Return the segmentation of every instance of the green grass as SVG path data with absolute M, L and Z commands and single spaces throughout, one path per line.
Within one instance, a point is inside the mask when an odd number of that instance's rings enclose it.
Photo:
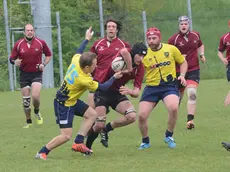
M 4 92 L 0 93 L 1 100 L 0 105 L 1 122 L 0 131 L 0 171 L 3 172 L 60 172 L 91 171 L 96 172 L 103 171 L 116 172 L 120 172 L 124 171 L 129 172 L 144 172 L 148 171 L 167 172 L 215 172 L 219 171 L 224 172 L 228 172 L 230 167 L 229 161 L 230 159 L 230 153 L 224 150 L 221 146 L 221 141 L 230 141 L 229 129 L 230 114 L 230 108 L 224 108 L 223 103 L 225 95 L 230 88 L 225 80 L 202 80 L 199 89 L 197 115 L 195 120 L 196 124 L 196 129 L 189 131 L 185 129 L 186 119 L 186 102 L 184 99 L 180 108 L 179 117 L 175 133 L 175 138 L 177 145 L 176 149 L 170 150 L 163 141 L 165 131 L 167 122 L 167 112 L 161 102 L 158 107 L 152 112 L 149 121 L 149 133 L 152 146 L 149 150 L 139 151 L 138 149 L 141 139 L 137 123 L 131 125 L 126 127 L 114 130 L 110 135 L 109 148 L 103 148 L 98 139 L 93 146 L 94 153 L 92 157 L 84 157 L 77 153 L 70 151 L 72 141 L 56 149 L 50 153 L 47 161 L 35 160 L 34 156 L 39 149 L 55 136 L 59 134 L 59 129 L 55 122 L 53 110 L 53 98 L 55 94 L 55 89 L 42 90 L 42 102 L 41 111 L 45 121 L 43 125 L 39 126 L 34 123 L 32 128 L 23 130 L 22 126 L 24 121 L 20 92 Z M 81 120 L 78 116 L 74 122 L 74 133 L 77 133 Z M 112 112 L 108 116 L 110 121 L 118 116 Z M 138 99 L 131 99 L 137 108 L 138 103 Z

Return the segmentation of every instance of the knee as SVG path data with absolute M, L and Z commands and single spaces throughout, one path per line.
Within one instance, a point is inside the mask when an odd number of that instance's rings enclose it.
M 144 112 L 139 112 L 138 119 L 140 121 L 146 121 L 147 119 L 147 114 Z
M 197 94 L 196 88 L 188 88 L 187 90 L 188 100 L 188 104 L 196 104 Z
M 137 116 L 135 112 L 125 115 L 126 119 L 131 123 L 135 122 L 136 120 L 136 116 Z
M 94 132 L 98 132 L 97 133 L 101 132 L 101 131 L 105 126 L 105 122 L 96 122 L 94 126 L 93 127 Z
M 94 121 L 96 120 L 97 116 L 97 114 L 95 110 L 90 107 L 89 106 L 88 112 L 87 110 L 83 117 L 86 119 L 90 119 Z
M 62 135 L 65 140 L 66 141 L 67 141 L 71 140 L 72 136 L 72 134 L 69 134 L 65 133 L 67 134 L 62 134 Z
M 39 101 L 40 97 L 40 94 L 38 93 L 33 93 L 32 96 L 32 100 L 35 101 Z

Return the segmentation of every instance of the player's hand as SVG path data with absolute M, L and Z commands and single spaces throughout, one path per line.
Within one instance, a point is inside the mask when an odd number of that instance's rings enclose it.
M 36 66 L 37 70 L 43 72 L 45 67 L 45 65 L 41 63 L 42 64 L 37 64 Z
M 183 86 L 186 86 L 187 83 L 185 77 L 181 75 L 178 77 L 178 81 L 179 79 L 180 81 Z
M 132 90 L 127 87 L 123 86 L 121 86 L 119 90 L 120 94 L 125 95 L 130 95 L 131 91 Z
M 200 56 L 200 59 L 202 63 L 205 63 L 206 61 L 206 59 L 204 55 Z
M 116 79 L 117 79 L 121 78 L 123 75 L 121 72 L 121 71 L 117 72 L 113 75 Z
M 226 58 L 222 58 L 224 59 L 221 59 L 224 65 L 227 66 L 228 64 L 228 60 Z
M 89 41 L 91 40 L 94 33 L 92 30 L 92 29 L 91 25 L 88 30 L 87 28 L 85 35 L 85 39 Z
M 16 66 L 20 67 L 21 63 L 22 63 L 22 59 L 16 59 L 14 62 Z
M 224 103 L 225 107 L 227 107 L 230 103 L 230 92 L 229 92 L 226 97 Z

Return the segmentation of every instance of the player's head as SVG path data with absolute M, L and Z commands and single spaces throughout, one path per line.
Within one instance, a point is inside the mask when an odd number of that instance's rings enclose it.
M 190 19 L 186 16 L 181 16 L 178 18 L 178 22 L 179 32 L 182 32 L 180 33 L 185 34 L 189 31 L 190 27 Z
M 26 24 L 24 28 L 24 32 L 25 38 L 29 41 L 31 41 L 33 38 L 35 34 L 34 28 L 32 24 Z
M 107 39 L 111 40 L 117 37 L 121 29 L 121 25 L 122 26 L 120 22 L 114 19 L 108 19 L 105 24 L 104 27 L 106 32 L 107 38 Z
M 147 42 L 149 47 L 153 50 L 157 50 L 160 45 L 161 41 L 161 33 L 159 29 L 155 27 L 152 27 L 148 29 L 146 33 Z
M 97 57 L 95 53 L 89 52 L 85 52 L 81 55 L 80 60 L 81 61 L 79 61 L 81 69 L 86 73 L 92 73 L 95 69 L 97 66 L 97 61 L 96 57 Z
M 142 60 L 147 53 L 147 48 L 145 44 L 141 42 L 137 42 L 139 43 L 134 44 L 131 50 L 131 56 L 133 60 L 133 65 L 139 65 L 142 61 Z

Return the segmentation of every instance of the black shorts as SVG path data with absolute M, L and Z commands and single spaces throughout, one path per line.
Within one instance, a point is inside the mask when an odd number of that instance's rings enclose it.
M 42 83 L 42 72 L 28 72 L 20 71 L 20 87 L 22 88 L 27 86 L 31 86 L 33 82 L 38 82 Z
M 189 81 L 193 81 L 198 84 L 199 84 L 200 80 L 200 70 L 198 69 L 196 70 L 187 72 L 185 76 L 185 78 L 187 82 L 188 85 L 189 83 Z M 177 85 L 178 89 L 184 88 L 184 86 L 180 84 L 180 81 L 177 81 Z M 181 73 L 177 73 L 177 78 L 180 74 Z
M 230 81 L 230 61 L 229 63 L 226 68 L 227 68 L 227 70 L 226 74 L 228 82 Z
M 109 105 L 113 109 L 115 110 L 118 104 L 123 101 L 129 100 L 125 95 L 121 95 L 118 91 L 114 91 L 108 90 L 110 91 L 96 91 L 94 95 L 94 97 L 95 107 L 102 106 L 106 107 L 107 112 L 106 113 L 110 112 L 109 111 Z
M 79 99 L 78 99 L 76 104 L 72 106 L 66 106 L 55 98 L 54 101 L 54 108 L 56 120 L 56 123 L 60 125 L 58 126 L 61 128 L 72 128 L 73 118 L 74 120 L 74 115 L 80 116 L 82 117 L 89 107 L 88 105 Z

